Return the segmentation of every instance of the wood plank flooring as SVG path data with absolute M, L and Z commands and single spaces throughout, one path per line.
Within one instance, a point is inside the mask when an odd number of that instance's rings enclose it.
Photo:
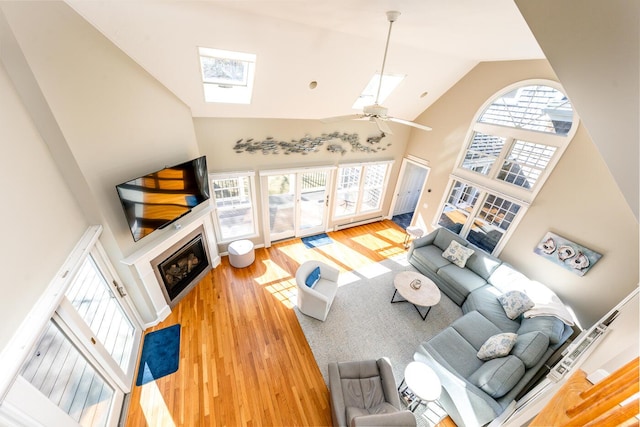
M 267 249 L 256 249 L 256 260 L 249 268 L 237 269 L 230 266 L 227 257 L 223 257 L 222 264 L 208 274 L 174 309 L 170 316 L 148 332 L 178 323 L 182 325 L 180 366 L 178 372 L 133 389 L 125 425 L 129 427 L 148 426 L 331 426 L 329 392 L 294 312 L 295 270 L 306 259 L 319 259 L 334 265 L 342 271 L 348 271 L 403 252 L 404 231 L 391 221 L 383 221 L 328 234 L 337 243 L 308 250 L 298 239 L 278 243 Z

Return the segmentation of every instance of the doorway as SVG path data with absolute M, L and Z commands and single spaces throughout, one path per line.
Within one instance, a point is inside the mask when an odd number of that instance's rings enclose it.
M 427 165 L 416 160 L 404 158 L 402 164 L 392 203 L 392 220 L 405 229 L 412 224 L 415 211 L 418 203 L 421 198 L 430 169 Z
M 135 314 L 130 307 L 123 288 L 118 286 L 113 267 L 109 262 L 100 245 L 97 241 L 95 247 L 82 259 L 55 311 L 45 326 L 6 396 L 6 400 L 17 409 L 21 424 L 28 425 L 85 426 L 117 426 L 125 394 L 130 392 L 134 374 L 142 330 Z
M 329 199 L 328 192 L 330 187 L 332 167 L 317 169 L 274 171 L 264 171 L 262 178 L 263 210 L 266 224 L 264 228 L 269 231 L 265 237 L 265 245 L 273 241 L 296 237 L 302 237 L 320 233 L 326 230 Z

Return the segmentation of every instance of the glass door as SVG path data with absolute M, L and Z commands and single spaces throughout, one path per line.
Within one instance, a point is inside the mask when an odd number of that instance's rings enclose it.
M 327 188 L 328 176 L 329 172 L 325 170 L 321 171 L 303 172 L 298 174 L 299 185 L 300 193 L 298 198 L 299 202 L 297 207 L 298 219 L 297 236 L 304 236 L 325 232 L 326 214 L 328 203 Z
M 271 240 L 279 240 L 294 237 L 296 233 L 296 228 L 295 224 L 296 216 L 295 204 L 296 198 L 296 174 L 280 174 L 267 176 L 269 227 Z
M 269 232 L 269 241 L 275 241 L 295 237 L 301 237 L 324 232 L 326 228 L 328 200 L 328 190 L 332 168 L 298 171 L 292 170 L 273 172 L 266 172 L 262 178 L 263 194 L 265 186 L 267 195 L 266 201 L 267 209 L 262 210 L 268 213 L 268 220 L 265 225 Z
M 112 268 L 98 244 L 81 262 L 62 299 L 23 366 L 17 379 L 6 398 L 20 410 L 31 418 L 34 425 L 80 426 L 117 426 L 125 394 L 131 391 L 142 330 L 126 300 L 126 295 L 115 279 Z

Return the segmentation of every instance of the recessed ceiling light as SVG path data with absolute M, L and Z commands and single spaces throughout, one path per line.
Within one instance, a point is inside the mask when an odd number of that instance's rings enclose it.
M 424 92 L 420 95 L 420 98 L 423 98 L 427 96 L 428 94 L 428 92 L 426 91 Z
M 317 81 L 311 81 L 309 84 L 309 88 L 311 89 L 315 89 L 316 88 L 318 84 Z

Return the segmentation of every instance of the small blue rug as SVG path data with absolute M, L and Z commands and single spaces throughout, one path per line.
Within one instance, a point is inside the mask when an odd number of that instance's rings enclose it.
M 301 238 L 304 245 L 308 248 L 313 248 L 333 243 L 333 241 L 325 232 L 320 234 Z
M 137 387 L 177 371 L 179 366 L 180 340 L 181 324 L 178 324 L 156 331 L 149 333 L 145 336 L 140 361 L 136 383 Z

